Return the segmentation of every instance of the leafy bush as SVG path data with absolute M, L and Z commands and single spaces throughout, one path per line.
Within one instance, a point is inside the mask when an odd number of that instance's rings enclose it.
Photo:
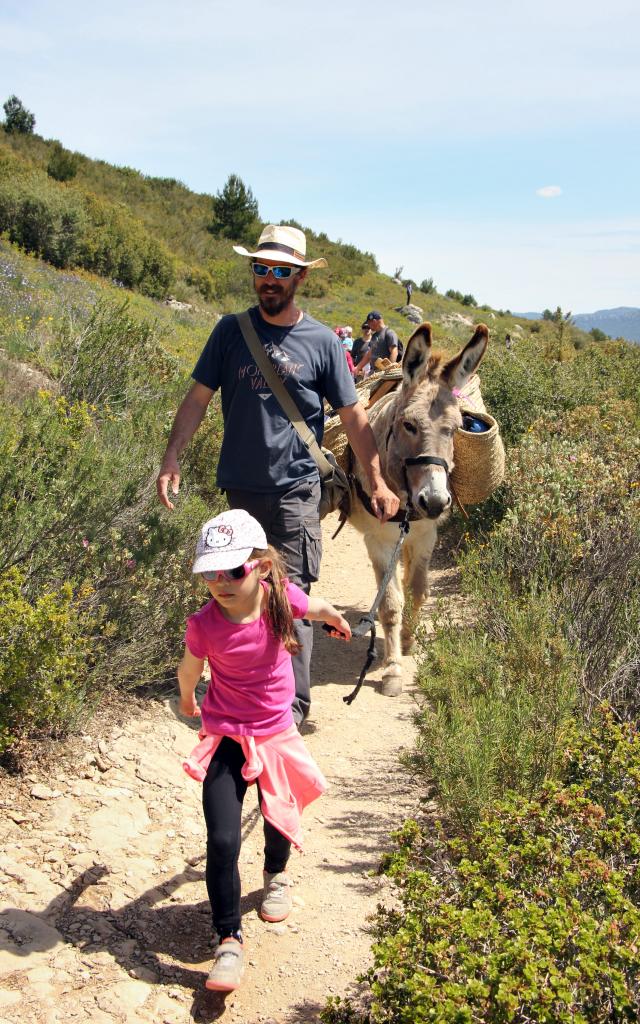
M 436 293 L 436 286 L 434 282 L 432 277 L 423 280 L 420 285 L 420 291 L 427 295 Z
M 51 154 L 47 166 L 47 171 L 48 175 L 58 181 L 63 182 L 73 179 L 76 176 L 79 162 L 77 156 L 67 150 L 58 142 L 54 142 L 51 149 Z
M 0 230 L 7 233 L 9 240 L 60 268 L 79 266 L 115 280 L 129 288 L 135 288 L 153 297 L 164 298 L 175 278 L 174 257 L 162 243 L 154 239 L 126 209 L 106 202 L 88 193 L 83 194 L 76 185 L 70 186 L 59 182 L 37 170 L 25 170 L 24 164 L 14 158 L 3 157 L 0 161 Z
M 8 391 L 0 402 L 0 572 L 19 572 L 22 599 L 34 608 L 41 593 L 70 587 L 80 620 L 78 636 L 89 645 L 77 678 L 78 712 L 84 693 L 94 693 L 104 686 L 144 686 L 172 674 L 179 656 L 184 620 L 195 604 L 190 566 L 194 528 L 221 508 L 222 500 L 212 484 L 215 464 L 210 461 L 218 443 L 219 417 L 216 404 L 191 456 L 198 470 L 184 484 L 176 512 L 169 515 L 160 510 L 155 493 L 155 473 L 172 414 L 185 385 L 171 360 L 161 350 L 157 333 L 148 325 L 136 321 L 127 305 L 97 303 L 85 324 L 66 317 L 54 339 L 40 349 L 40 360 L 63 388 L 63 394 Z M 34 728 L 34 720 L 17 709 L 6 735 L 22 735 Z M 33 691 L 28 674 L 16 679 L 27 697 Z M 62 716 L 51 717 L 52 727 L 62 729 Z
M 500 525 L 466 563 L 474 581 L 468 580 L 474 590 L 482 590 L 484 577 L 498 571 L 506 577 L 513 595 L 553 589 L 559 617 L 581 660 L 580 676 L 583 706 L 586 712 L 604 698 L 623 716 L 640 715 L 640 699 L 633 681 L 638 680 L 640 604 L 640 446 L 638 413 L 633 403 L 612 403 L 601 408 L 583 406 L 561 417 L 543 416 L 513 453 L 503 499 L 509 509 Z
M 500 511 L 461 557 L 464 602 L 471 611 L 472 625 L 464 627 L 438 623 L 432 643 L 423 647 L 419 665 L 420 704 L 417 749 L 410 763 L 436 788 L 447 814 L 463 825 L 479 818 L 508 787 L 528 796 L 557 767 L 564 728 L 572 712 L 587 720 L 601 701 L 606 699 L 622 719 L 640 716 L 640 436 L 637 411 L 633 403 L 612 403 L 602 408 L 583 406 L 561 416 L 545 415 L 528 431 L 519 448 L 509 453 L 507 480 L 500 491 Z
M 117 305 L 103 300 L 98 302 L 84 323 L 79 326 L 71 316 L 65 317 L 59 329 L 58 336 L 50 351 L 55 375 L 69 401 L 103 406 L 111 415 L 126 412 L 139 416 L 143 407 L 159 400 L 178 375 L 176 363 L 159 344 L 153 324 L 138 320 L 130 314 L 128 299 Z
M 408 1024 L 426 1020 L 439 1024 L 467 1022 L 538 1024 L 604 1024 L 611 1021 L 637 1021 L 640 1013 L 640 913 L 638 908 L 640 867 L 640 739 L 634 727 L 618 727 L 611 717 L 602 716 L 588 736 L 574 738 L 567 751 L 561 784 L 548 783 L 535 801 L 511 796 L 465 840 L 449 840 L 411 821 L 397 834 L 398 850 L 389 860 L 386 868 L 398 884 L 401 909 L 378 912 L 373 968 L 365 975 L 365 991 L 360 1005 L 335 999 L 323 1014 L 324 1024 Z
M 517 601 L 499 578 L 488 580 L 485 575 L 484 584 L 489 600 L 481 605 L 473 625 L 467 629 L 441 623 L 431 643 L 423 645 L 418 674 L 420 710 L 415 714 L 418 733 L 415 752 L 404 760 L 430 784 L 435 780 L 441 804 L 457 824 L 465 827 L 483 815 L 510 788 L 531 797 L 557 765 L 562 738 L 575 700 L 576 658 L 557 621 L 556 603 L 546 594 Z
M 84 209 L 81 199 L 75 192 L 64 190 L 41 176 L 33 174 L 19 178 L 8 178 L 5 173 L 0 173 L 0 231 L 6 232 L 9 240 L 60 268 L 76 265 L 80 257 L 80 252 L 86 224 Z
M 84 702 L 87 665 L 97 654 L 95 622 L 69 584 L 43 586 L 31 602 L 24 595 L 24 577 L 19 569 L 14 568 L 0 574 L 0 754 L 13 745 L 20 736 L 29 731 L 46 727 L 58 731 L 66 729 Z
M 464 294 L 457 290 L 450 289 L 445 292 L 445 297 L 455 300 L 463 305 L 477 307 L 478 303 L 472 294 Z
M 172 256 L 163 244 L 152 238 L 126 210 L 98 199 L 88 194 L 85 201 L 89 223 L 83 242 L 80 260 L 82 266 L 103 276 L 113 279 L 129 288 L 137 288 L 145 294 L 158 298 L 165 298 L 175 278 L 175 268 Z
M 559 414 L 586 405 L 598 406 L 619 399 L 632 400 L 640 408 L 640 346 L 615 342 L 604 345 L 589 345 L 579 355 L 564 362 L 548 361 L 542 357 L 538 340 L 523 340 L 517 345 L 517 356 L 507 360 L 496 350 L 490 348 L 481 370 L 483 396 L 487 406 L 499 422 L 502 436 L 508 445 L 516 444 L 541 415 L 549 413 Z M 541 343 L 548 347 L 549 341 L 541 338 Z

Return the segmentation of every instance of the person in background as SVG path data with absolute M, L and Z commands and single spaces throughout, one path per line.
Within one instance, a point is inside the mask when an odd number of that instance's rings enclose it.
M 211 905 L 216 952 L 206 988 L 218 991 L 232 991 L 240 985 L 244 967 L 239 861 L 243 801 L 249 784 L 256 782 L 265 836 L 262 904 L 259 915 L 267 922 L 283 921 L 292 910 L 291 877 L 285 872 L 292 844 L 301 849 L 302 836 L 300 818 L 303 808 L 323 793 L 327 783 L 295 727 L 291 707 L 295 687 L 291 654 L 298 646 L 293 619 L 324 621 L 333 637 L 350 640 L 350 626 L 341 614 L 323 597 L 311 597 L 287 579 L 278 553 L 269 545 L 262 526 L 242 508 L 222 512 L 201 526 L 192 570 L 205 581 L 211 600 L 188 618 L 184 654 L 178 669 L 181 713 L 190 718 L 201 717 L 200 741 L 183 763 L 184 770 L 203 785 L 203 807 L 207 831 L 206 883 Z M 194 694 L 207 659 L 212 677 L 200 709 Z
M 216 473 L 217 486 L 225 492 L 229 507 L 244 508 L 261 523 L 269 542 L 283 555 L 289 578 L 307 593 L 319 576 L 322 544 L 319 510 L 321 487 L 317 465 L 260 373 L 246 343 L 236 315 L 226 315 L 217 323 L 194 368 L 192 386 L 177 411 L 156 483 L 159 500 L 169 509 L 175 508 L 168 493 L 178 494 L 181 476 L 179 458 L 200 425 L 215 391 L 220 390 L 224 432 Z M 233 250 L 247 259 L 258 303 L 247 312 L 260 341 L 319 443 L 323 440 L 325 400 L 337 411 L 352 448 L 368 476 L 375 514 L 384 522 L 395 515 L 400 503 L 383 478 L 375 439 L 335 333 L 297 307 L 296 292 L 313 268 L 326 266 L 326 259 L 307 260 L 305 235 L 300 229 L 286 225 L 266 225 L 253 252 L 236 245 Z M 312 624 L 299 619 L 295 626 L 302 649 L 293 657 L 296 691 L 293 709 L 295 722 L 300 725 L 308 715 L 311 699 L 310 663 L 313 640 Z
M 412 290 L 412 282 L 408 281 L 406 285 L 406 303 L 407 305 L 411 304 Z
M 369 363 L 374 369 L 377 358 L 387 359 L 392 363 L 398 362 L 399 344 L 397 333 L 386 326 L 381 313 L 374 310 L 367 315 L 366 321 L 370 325 L 372 332 L 371 345 L 368 353 L 362 356 L 355 368 L 357 376 Z
M 362 370 L 358 371 L 358 365 L 366 354 L 369 352 L 371 346 L 372 332 L 370 323 L 365 320 L 361 326 L 361 337 L 354 340 L 351 355 L 355 366 L 356 378 L 362 378 L 368 376 L 371 372 L 371 365 L 367 361 Z
M 345 327 L 336 327 L 335 331 L 341 342 L 345 354 L 348 367 L 352 377 L 355 377 L 355 369 L 351 351 L 353 343 L 352 339 L 347 332 L 349 329 Z

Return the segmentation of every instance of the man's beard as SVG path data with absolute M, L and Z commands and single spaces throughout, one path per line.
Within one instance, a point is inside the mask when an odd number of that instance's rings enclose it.
M 297 286 L 297 282 L 294 278 L 290 284 L 284 285 L 279 283 L 272 285 L 261 285 L 255 284 L 255 288 L 258 298 L 260 306 L 268 316 L 276 316 L 281 313 L 295 296 Z

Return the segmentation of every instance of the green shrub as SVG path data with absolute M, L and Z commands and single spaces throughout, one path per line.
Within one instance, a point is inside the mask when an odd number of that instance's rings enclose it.
M 174 260 L 167 248 L 148 234 L 126 209 L 104 201 L 87 193 L 85 201 L 89 224 L 83 243 L 80 260 L 82 266 L 103 276 L 113 279 L 126 287 L 137 288 L 145 294 L 158 298 L 165 298 L 175 278 Z
M 84 323 L 78 324 L 72 315 L 66 316 L 60 326 L 56 340 L 50 350 L 55 375 L 66 397 L 71 401 L 100 406 L 111 414 L 140 415 L 144 407 L 160 400 L 178 377 L 176 361 L 169 356 L 159 343 L 156 326 L 135 318 L 130 312 L 130 303 L 126 299 L 119 305 L 103 300 L 98 302 Z
M 420 709 L 415 716 L 418 733 L 415 752 L 404 760 L 430 784 L 435 783 L 443 809 L 463 828 L 482 816 L 509 788 L 531 797 L 557 765 L 563 736 L 575 701 L 577 661 L 557 619 L 557 607 L 550 594 L 530 595 L 517 601 L 498 575 L 490 580 L 484 575 L 483 584 L 486 600 L 474 609 L 474 624 L 466 629 L 440 623 L 431 642 L 422 644 L 418 675 Z
M 537 800 L 508 799 L 465 840 L 450 840 L 411 821 L 397 834 L 398 851 L 388 860 L 387 869 L 397 883 L 401 908 L 378 913 L 373 967 L 365 975 L 361 1002 L 333 1000 L 321 1017 L 326 1024 L 414 1024 L 419 1021 L 449 1024 L 480 1022 L 487 1024 L 605 1024 L 640 1019 L 640 885 L 640 741 L 636 729 L 615 725 L 612 718 L 603 716 L 589 735 L 575 740 L 567 751 L 562 784 L 546 784 Z
M 73 179 L 77 173 L 79 161 L 77 156 L 64 148 L 59 142 L 53 142 L 51 150 L 51 154 L 47 166 L 47 171 L 48 175 L 58 181 L 63 182 Z
M 640 439 L 637 410 L 632 403 L 615 403 L 598 408 L 584 405 L 563 416 L 545 416 L 529 432 L 519 448 L 511 452 L 509 472 L 503 495 L 507 510 L 501 523 L 486 540 L 486 546 L 469 553 L 465 561 L 468 585 L 474 593 L 482 594 L 486 578 L 502 573 L 515 599 L 534 590 L 553 592 L 558 618 L 580 658 L 580 681 L 584 713 L 605 698 L 622 717 L 640 715 L 640 700 L 637 686 L 640 656 Z
M 9 179 L 0 175 L 0 231 L 6 232 L 9 240 L 19 245 L 27 251 L 43 258 L 59 268 L 77 265 L 86 224 L 86 220 L 81 199 L 77 194 L 51 182 L 36 173 L 22 177 Z
M 492 517 L 480 512 L 480 529 L 461 557 L 463 600 L 471 614 L 471 626 L 464 627 L 438 623 L 432 642 L 420 652 L 418 676 L 421 696 L 416 753 L 411 761 L 427 782 L 434 784 L 448 814 L 462 824 L 478 819 L 508 787 L 529 796 L 555 770 L 562 747 L 563 727 L 572 712 L 586 721 L 603 699 L 623 718 L 636 719 L 640 714 L 640 434 L 635 404 L 614 402 L 599 408 L 583 405 L 568 413 L 541 417 L 509 455 L 507 477 Z
M 540 339 L 523 339 L 518 342 L 515 357 L 507 359 L 496 349 L 490 347 L 481 370 L 483 397 L 487 406 L 499 422 L 503 438 L 508 445 L 516 444 L 541 415 L 550 413 L 559 414 L 573 410 L 583 405 L 606 405 L 618 399 L 633 401 L 640 410 L 640 346 L 615 342 L 599 345 L 590 345 L 564 362 L 550 361 L 541 356 L 540 345 L 547 347 L 551 343 L 540 334 Z
M 17 739 L 34 730 L 64 731 L 74 719 L 84 702 L 87 665 L 98 655 L 99 643 L 95 643 L 96 623 L 68 584 L 43 586 L 30 602 L 24 595 L 24 576 L 17 567 L 0 574 L 0 755 L 13 745 Z

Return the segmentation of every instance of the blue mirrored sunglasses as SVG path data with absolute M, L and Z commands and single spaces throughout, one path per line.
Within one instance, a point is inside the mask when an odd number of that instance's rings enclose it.
M 296 268 L 291 266 L 282 265 L 272 266 L 257 262 L 252 262 L 251 266 L 254 274 L 259 277 L 266 277 L 270 270 L 276 279 L 287 279 L 293 274 L 297 274 L 300 268 Z
M 227 570 L 218 570 L 204 571 L 201 574 L 206 581 L 215 582 L 221 577 L 229 581 L 239 581 L 245 578 L 255 567 L 259 565 L 260 560 L 256 559 L 251 561 Z

